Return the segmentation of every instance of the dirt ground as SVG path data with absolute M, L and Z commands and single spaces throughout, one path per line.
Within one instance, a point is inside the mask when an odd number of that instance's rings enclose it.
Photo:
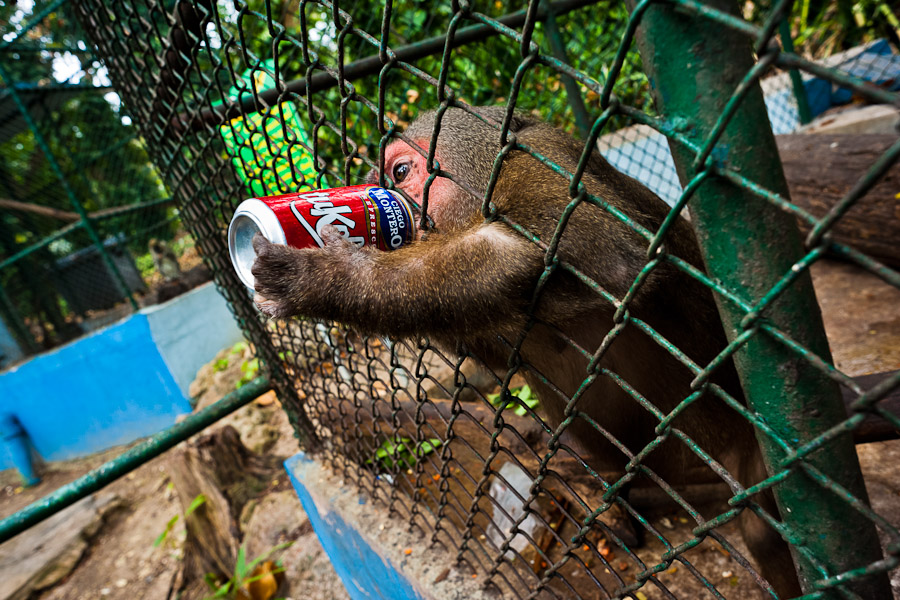
M 130 600 L 167 598 L 181 566 L 184 538 L 182 505 L 170 483 L 165 454 L 104 489 L 95 524 L 72 534 L 76 540 L 53 568 L 43 573 L 31 594 L 0 597 L 50 600 L 107 599 Z M 900 369 L 900 293 L 859 270 L 839 263 L 823 263 L 814 269 L 814 278 L 837 367 L 854 376 Z M 349 598 L 311 528 L 283 470 L 276 469 L 268 485 L 242 514 L 241 525 L 249 559 L 289 540 L 295 543 L 279 554 L 286 570 L 286 581 L 276 597 L 321 600 Z M 234 425 L 248 449 L 285 458 L 295 453 L 298 446 L 283 411 L 269 394 L 248 405 L 216 426 Z M 900 441 L 861 445 L 857 447 L 874 509 L 900 527 Z M 0 472 L 0 517 L 8 515 L 120 453 L 124 448 L 116 448 L 84 459 L 46 465 L 40 485 L 27 489 L 19 488 L 13 471 Z M 751 600 L 759 597 L 744 572 L 719 545 L 708 540 L 689 553 L 690 561 L 732 599 Z M 191 392 L 202 408 L 233 389 L 242 374 L 241 366 L 250 355 L 226 350 L 199 373 Z M 436 597 L 480 597 L 471 574 L 453 571 L 443 582 Z M 678 582 L 695 579 L 677 566 L 658 576 L 679 598 L 712 597 L 692 583 L 684 587 Z M 682 514 L 654 514 L 653 522 L 670 540 L 690 537 L 690 523 Z M 387 549 L 395 545 L 397 564 L 409 564 L 416 561 L 402 553 L 411 543 L 404 528 L 380 527 L 371 522 L 366 531 L 397 529 L 397 542 L 381 540 Z M 636 553 L 650 564 L 662 551 L 662 546 L 650 540 Z M 446 555 L 422 555 L 423 569 L 445 564 Z M 175 515 L 180 517 L 162 545 L 153 545 Z M 722 532 L 740 549 L 740 537 L 731 525 Z M 640 591 L 647 600 L 665 596 L 647 585 Z M 368 506 L 364 518 L 389 523 Z M 895 596 L 900 599 L 900 573 L 893 574 Z M 626 580 L 636 572 L 632 565 L 619 574 Z M 0 548 L 0 572 L 4 566 L 4 544 Z M 430 570 L 420 581 L 429 582 L 435 577 Z
M 101 513 L 96 531 L 74 532 L 73 536 L 81 539 L 66 552 L 49 578 L 45 577 L 29 595 L 0 596 L 4 598 L 32 598 L 44 600 L 157 600 L 167 598 L 180 566 L 185 531 L 181 504 L 167 474 L 167 455 L 163 454 L 102 490 L 115 499 Z M 277 597 L 290 599 L 345 600 L 348 596 L 316 537 L 283 469 L 274 470 L 269 485 L 243 513 L 241 523 L 248 560 L 267 552 L 275 546 L 290 541 L 294 544 L 277 554 L 285 567 L 285 579 Z M 285 458 L 297 453 L 297 444 L 285 414 L 271 397 L 264 397 L 244 407 L 215 426 L 233 425 L 241 434 L 242 441 L 248 448 Z M 0 471 L 0 516 L 5 517 L 121 453 L 126 448 L 115 448 L 83 459 L 49 464 L 42 471 L 42 482 L 33 488 L 21 489 L 14 470 Z M 242 374 L 240 367 L 246 355 L 231 353 L 229 348 L 216 360 L 229 359 L 227 368 L 216 370 L 214 361 L 201 371 L 193 389 L 200 391 L 200 405 L 209 404 L 233 389 Z M 176 514 L 179 518 L 166 540 L 157 547 L 153 544 Z M 16 543 L 17 537 L 0 547 L 0 556 L 8 544 Z

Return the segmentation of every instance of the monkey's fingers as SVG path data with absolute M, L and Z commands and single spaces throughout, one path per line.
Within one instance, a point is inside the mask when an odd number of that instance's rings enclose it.
M 253 298 L 254 303 L 259 311 L 271 318 L 278 318 L 283 316 L 281 313 L 281 305 L 277 302 L 269 300 L 260 294 L 256 293 Z
M 253 237 L 252 244 L 254 251 L 257 256 L 264 252 L 267 247 L 272 245 L 261 233 L 257 232 Z
M 350 251 L 354 251 L 358 250 L 358 246 L 351 242 L 345 237 L 340 232 L 334 225 L 329 224 L 324 226 L 320 234 L 325 246 L 331 249 L 339 248 Z
M 286 317 L 297 314 L 297 306 L 292 300 L 302 296 L 306 266 L 307 251 L 270 243 L 260 236 L 256 236 L 253 241 L 257 256 L 251 268 L 256 295 L 254 301 L 261 312 L 271 317 Z

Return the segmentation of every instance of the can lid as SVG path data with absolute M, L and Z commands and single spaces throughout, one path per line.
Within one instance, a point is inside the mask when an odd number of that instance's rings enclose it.
M 276 215 L 272 209 L 259 199 L 254 198 L 243 201 L 236 210 L 229 226 L 228 235 L 228 244 L 230 256 L 236 272 L 242 282 L 250 288 L 255 288 L 255 283 L 251 271 L 252 266 L 256 256 L 252 246 L 252 239 L 256 233 L 262 234 L 269 242 L 286 245 L 286 237 Z

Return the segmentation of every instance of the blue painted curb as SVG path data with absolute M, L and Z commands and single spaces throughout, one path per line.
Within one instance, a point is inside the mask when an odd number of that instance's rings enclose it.
M 391 561 L 380 556 L 360 531 L 350 524 L 332 507 L 329 499 L 323 498 L 315 490 L 315 482 L 307 475 L 315 463 L 301 452 L 285 461 L 285 467 L 312 526 L 351 598 L 355 600 L 424 600 L 423 596 L 417 593 L 410 581 L 403 575 Z M 350 493 L 344 490 L 334 493 Z

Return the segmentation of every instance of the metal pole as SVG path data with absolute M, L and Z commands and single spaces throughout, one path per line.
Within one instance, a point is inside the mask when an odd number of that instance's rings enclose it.
M 721 161 L 759 185 L 788 198 L 788 191 L 758 81 L 744 81 L 754 65 L 749 38 L 733 34 L 710 20 L 697 18 L 678 9 L 681 0 L 667 4 L 652 4 L 644 15 L 637 36 L 643 64 L 651 81 L 657 109 L 700 149 L 706 147 L 732 95 L 743 82 L 746 93 L 707 161 L 681 144 L 670 143 L 681 181 L 686 184 L 713 161 Z M 783 520 L 793 535 L 791 549 L 804 591 L 831 598 L 838 594 L 833 588 L 820 589 L 816 584 L 825 574 L 814 565 L 816 561 L 832 576 L 881 560 L 882 554 L 875 526 L 835 492 L 837 483 L 866 505 L 868 500 L 850 432 L 828 442 L 801 460 L 828 479 L 828 490 L 795 462 L 789 475 L 772 488 Z M 739 296 L 756 304 L 805 255 L 794 219 L 743 187 L 712 175 L 698 189 L 688 205 L 709 275 Z M 795 449 L 847 418 L 838 386 L 802 357 L 760 330 L 733 355 L 749 408 L 786 443 Z M 808 272 L 802 269 L 789 287 L 759 316 L 826 361 L 832 360 Z M 730 341 L 759 324 L 747 313 L 717 294 L 718 310 Z M 887 576 L 881 573 L 844 585 L 860 596 L 872 600 L 892 597 Z M 788 456 L 783 446 L 757 428 L 757 435 L 770 475 L 784 471 L 783 460 Z M 706 8 L 739 15 L 734 0 L 709 0 Z M 628 0 L 632 12 L 636 0 Z
M 156 434 L 79 478 L 0 521 L 0 544 L 123 476 L 224 417 L 230 414 L 271 389 L 268 379 L 260 377 L 246 384 L 237 390 L 226 395 L 218 401 L 196 413 L 189 416 L 183 421 Z
M 275 87 L 257 94 L 242 94 L 239 101 L 228 102 L 195 113 L 174 115 L 169 125 L 178 132 L 187 128 L 199 129 L 207 125 L 219 125 L 231 119 L 264 110 L 268 106 L 274 106 L 283 99 L 285 93 L 300 96 L 338 86 L 338 80 L 329 73 L 319 71 L 310 77 L 286 82 L 283 87 Z M 412 63 L 422 58 L 442 53 L 447 46 L 447 35 L 428 37 L 420 41 L 391 49 L 392 56 L 399 61 Z M 380 55 L 376 53 L 343 66 L 343 80 L 352 81 L 380 72 L 384 67 Z M 480 41 L 499 34 L 500 29 L 484 24 L 458 28 L 449 47 L 455 48 Z M 599 0 L 554 0 L 548 4 L 555 14 L 564 14 L 599 2 Z M 527 10 L 523 9 L 498 18 L 495 22 L 510 28 L 520 28 L 526 21 Z M 539 7 L 537 17 L 540 21 L 546 17 L 546 13 Z
M 577 82 L 570 76 L 563 74 L 561 78 L 566 90 L 568 101 L 572 109 L 576 125 L 583 139 L 588 139 L 592 123 Z M 552 55 L 557 59 L 566 64 L 571 64 L 565 48 L 565 43 L 556 22 L 552 4 L 546 0 L 541 0 L 540 9 L 546 15 L 543 22 Z
M 793 94 L 797 103 L 799 120 L 802 125 L 809 123 L 812 119 L 811 112 L 805 87 L 800 72 L 796 69 L 791 69 L 788 71 L 791 82 Z M 793 53 L 794 49 L 790 26 L 786 17 L 779 25 L 779 33 L 783 47 L 786 52 Z
M 80 218 L 92 241 L 97 248 L 107 266 L 129 301 L 133 309 L 137 311 L 139 307 L 121 273 L 117 267 L 100 239 L 83 206 L 72 190 L 65 175 L 50 148 L 30 114 L 26 105 L 22 102 L 8 73 L 0 62 L 0 77 L 7 82 L 7 89 L 32 132 L 38 145 L 44 154 L 53 172 L 59 180 L 68 199 Z

